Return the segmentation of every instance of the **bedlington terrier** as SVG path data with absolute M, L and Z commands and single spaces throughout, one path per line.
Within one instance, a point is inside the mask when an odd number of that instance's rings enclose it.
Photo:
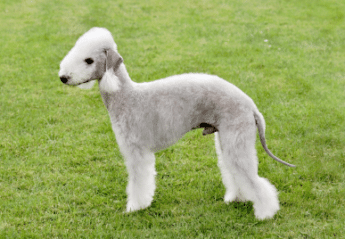
M 131 80 L 111 34 L 106 28 L 92 28 L 78 39 L 75 45 L 60 63 L 59 77 L 64 84 L 76 86 L 98 80 L 100 92 L 104 103 L 108 111 L 115 136 L 121 152 L 125 159 L 129 180 L 127 188 L 127 212 L 134 211 L 149 207 L 153 199 L 155 188 L 155 159 L 154 152 L 166 148 L 174 143 L 189 131 L 198 128 L 204 128 L 203 135 L 215 133 L 215 142 L 222 178 L 226 191 L 224 199 L 226 203 L 234 201 L 244 201 L 248 200 L 253 202 L 255 216 L 259 219 L 272 218 L 279 209 L 279 205 L 276 188 L 266 179 L 258 176 L 258 162 L 255 149 L 256 129 L 258 129 L 261 143 L 266 152 L 274 159 L 289 166 L 295 166 L 281 160 L 272 154 L 268 149 L 265 142 L 265 123 L 264 119 L 251 98 L 234 85 L 214 75 L 192 73 L 172 76 L 151 82 L 143 83 L 136 83 Z

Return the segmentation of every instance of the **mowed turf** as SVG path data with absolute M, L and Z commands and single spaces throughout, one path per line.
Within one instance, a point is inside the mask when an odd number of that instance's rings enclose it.
M 114 1 L 76 0 L 61 1 L 25 0 L 1 0 L 0 6 L 0 238 L 340 238 L 344 236 L 345 206 L 345 109 L 345 2 L 332 0 L 267 1 L 259 0 L 237 1 L 167 1 L 147 0 Z M 254 100 L 265 118 L 267 143 L 272 152 L 284 160 L 298 166 L 290 169 L 268 157 L 258 141 L 259 174 L 269 179 L 278 189 L 281 209 L 272 220 L 260 221 L 255 219 L 252 203 L 223 203 L 224 190 L 218 167 L 212 134 L 203 138 L 201 129 L 188 133 L 175 145 L 156 154 L 157 188 L 151 208 L 129 214 L 125 213 L 127 175 L 123 159 L 119 152 L 107 113 L 100 96 L 97 86 L 88 91 L 63 85 L 58 78 L 59 63 L 72 47 L 80 35 L 94 26 L 106 27 L 111 31 L 131 77 L 136 82 L 150 81 L 171 75 L 188 72 L 202 72 L 217 75 L 238 86 Z

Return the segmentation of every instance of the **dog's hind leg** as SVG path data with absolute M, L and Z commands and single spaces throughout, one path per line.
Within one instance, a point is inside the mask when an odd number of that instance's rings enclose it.
M 128 174 L 127 197 L 128 195 L 127 204 L 127 212 L 143 209 L 151 205 L 153 199 L 155 188 L 155 177 L 156 173 L 155 168 L 155 158 L 154 153 L 144 150 L 136 150 L 132 148 L 132 150 L 124 153 Z
M 219 135 L 217 131 L 215 134 L 215 145 L 216 151 L 218 158 L 218 165 L 220 169 L 223 183 L 226 189 L 226 192 L 224 198 L 224 202 L 227 203 L 234 201 L 245 201 L 243 197 L 241 196 L 239 187 L 235 184 L 234 178 L 224 161 L 222 149 L 220 143 Z
M 223 177 L 223 180 L 228 180 L 228 185 L 238 185 L 240 194 L 245 199 L 253 202 L 254 206 L 255 216 L 260 219 L 272 218 L 279 209 L 279 205 L 276 188 L 264 178 L 259 177 L 258 172 L 258 165 L 255 147 L 256 129 L 254 122 L 248 121 L 250 122 L 242 122 L 238 125 L 231 125 L 225 128 L 225 130 L 220 129 L 219 132 L 220 146 L 222 150 L 222 165 L 225 169 L 221 170 L 225 172 L 230 172 L 233 178 L 233 182 L 226 177 Z M 234 193 L 229 196 L 233 198 L 235 194 Z

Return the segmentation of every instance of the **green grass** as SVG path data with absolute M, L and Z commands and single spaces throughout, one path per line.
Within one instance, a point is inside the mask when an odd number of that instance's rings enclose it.
M 0 8 L 0 238 L 341 238 L 345 233 L 344 223 L 345 219 L 345 90 L 345 2 L 333 0 L 309 0 L 187 1 L 150 1 L 40 0 L 1 0 Z M 129 214 L 124 213 L 126 201 L 125 189 L 127 173 L 97 87 L 90 91 L 64 86 L 58 78 L 59 63 L 74 44 L 78 37 L 93 26 L 107 27 L 112 33 L 132 79 L 137 82 L 148 81 L 184 72 L 203 72 L 217 75 L 232 82 L 253 98 L 266 120 L 267 126 L 266 134 L 269 148 L 281 158 L 298 166 L 292 169 L 277 163 L 267 156 L 258 142 L 259 174 L 269 179 L 279 190 L 281 209 L 272 220 L 259 221 L 255 219 L 251 203 L 223 203 L 224 188 L 221 182 L 212 136 L 201 137 L 201 130 L 189 133 L 175 145 L 157 154 L 157 189 L 152 206 L 145 210 Z

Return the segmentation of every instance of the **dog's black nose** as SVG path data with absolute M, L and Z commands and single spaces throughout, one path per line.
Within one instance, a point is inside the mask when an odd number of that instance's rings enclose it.
M 61 82 L 65 84 L 66 82 L 67 84 L 67 82 L 69 78 L 70 77 L 65 76 L 61 76 L 60 78 Z

